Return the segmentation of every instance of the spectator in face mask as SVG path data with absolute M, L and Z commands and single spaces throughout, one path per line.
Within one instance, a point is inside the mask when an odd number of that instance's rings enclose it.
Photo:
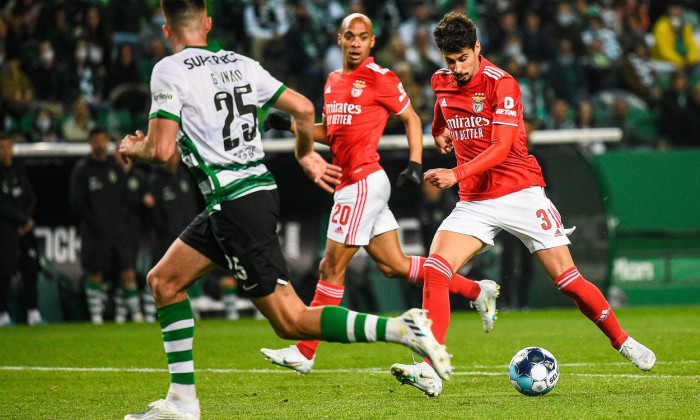
M 30 130 L 27 134 L 27 139 L 32 142 L 56 142 L 59 138 L 56 132 L 53 115 L 45 108 L 39 108 L 35 111 L 32 124 Z
M 670 62 L 680 69 L 683 69 L 690 72 L 697 70 L 700 59 L 698 47 L 693 37 L 693 31 L 692 26 L 684 21 L 683 16 L 683 6 L 676 2 L 668 6 L 666 13 L 660 17 L 652 27 L 652 32 L 654 36 L 655 44 L 651 52 L 652 59 Z
M 35 90 L 35 98 L 43 103 L 42 105 L 49 107 L 57 113 L 61 113 L 65 101 L 68 93 L 66 90 L 67 86 L 67 76 L 64 69 L 57 63 L 55 51 L 50 41 L 44 41 L 39 44 L 38 51 L 38 62 L 31 71 L 29 75 Z

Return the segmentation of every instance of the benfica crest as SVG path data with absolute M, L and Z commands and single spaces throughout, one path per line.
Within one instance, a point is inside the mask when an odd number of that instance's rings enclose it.
M 363 90 L 366 86 L 366 85 L 365 81 L 361 80 L 357 80 L 353 83 L 353 87 L 351 91 L 351 95 L 356 98 L 360 96 L 363 92 Z
M 471 98 L 473 99 L 473 101 L 472 105 L 473 107 L 473 111 L 476 113 L 480 113 L 483 109 L 485 104 L 481 103 L 485 100 L 485 96 L 475 96 Z

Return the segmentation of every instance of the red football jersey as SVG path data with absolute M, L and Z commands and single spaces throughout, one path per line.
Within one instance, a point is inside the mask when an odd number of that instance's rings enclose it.
M 459 183 L 459 193 L 461 201 L 475 201 L 495 198 L 533 186 L 545 186 L 540 167 L 535 158 L 528 154 L 526 146 L 526 134 L 523 120 L 521 98 L 519 86 L 513 77 L 480 56 L 480 69 L 467 84 L 460 87 L 449 69 L 438 70 L 432 77 L 432 86 L 437 98 L 432 133 L 441 133 L 445 128 L 449 128 L 458 165 L 468 162 L 477 156 L 491 145 L 492 130 L 493 124 L 504 124 L 518 127 L 517 136 L 513 143 L 505 161 L 485 171 L 466 178 Z
M 377 147 L 386 125 L 390 113 L 400 114 L 409 106 L 410 100 L 396 74 L 390 70 L 382 67 L 375 63 L 373 57 L 368 57 L 362 64 L 348 75 L 343 74 L 342 69 L 329 73 L 324 90 L 324 107 L 323 111 L 326 121 L 327 136 L 333 155 L 333 164 L 340 166 L 342 170 L 341 183 L 336 190 L 363 179 L 370 174 L 381 169 Z

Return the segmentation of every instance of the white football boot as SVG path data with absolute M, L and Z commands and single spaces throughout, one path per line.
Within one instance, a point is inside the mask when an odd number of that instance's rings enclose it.
M 33 309 L 29 309 L 27 312 L 27 324 L 30 326 L 35 326 L 43 324 L 45 324 L 45 320 L 42 317 L 38 309 L 34 308 Z
M 261 352 L 264 356 L 266 360 L 271 361 L 273 364 L 291 369 L 302 375 L 309 373 L 313 368 L 315 356 L 311 359 L 307 359 L 299 350 L 295 344 L 288 347 L 276 350 L 274 349 L 261 348 Z
M 635 366 L 644 371 L 649 371 L 654 366 L 656 359 L 654 352 L 631 337 L 629 337 L 623 344 L 618 351 L 626 358 L 632 362 Z
M 487 333 L 493 329 L 494 322 L 497 318 L 496 300 L 500 294 L 500 286 L 494 280 L 483 280 L 475 282 L 480 285 L 481 290 L 477 299 L 471 302 L 471 306 L 476 308 L 482 318 L 484 331 Z
M 0 327 L 6 327 L 13 326 L 14 324 L 8 312 L 4 312 L 0 313 Z
M 409 347 L 412 351 L 421 356 L 429 359 L 432 364 L 434 369 L 441 378 L 446 380 L 450 379 L 453 369 L 451 365 L 451 356 L 448 354 L 445 346 L 438 343 L 431 331 L 432 320 L 427 318 L 427 310 L 414 308 L 407 311 L 399 317 L 407 329 L 405 336 L 401 339 L 401 343 Z
M 162 399 L 149 404 L 149 410 L 139 413 L 129 414 L 124 417 L 124 420 L 199 420 L 201 415 L 198 401 L 188 405 L 187 410 L 174 402 L 166 399 Z
M 391 367 L 391 374 L 403 385 L 408 384 L 417 388 L 422 391 L 427 397 L 436 397 L 440 395 L 442 391 L 442 381 L 435 370 L 426 362 L 412 364 L 414 365 L 394 363 Z

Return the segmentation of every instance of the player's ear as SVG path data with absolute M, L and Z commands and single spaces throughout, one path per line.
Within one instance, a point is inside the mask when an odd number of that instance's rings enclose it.
M 171 38 L 171 32 L 167 24 L 163 24 L 165 25 L 162 25 L 162 29 L 165 36 L 170 40 Z
M 370 46 L 370 48 L 373 48 L 375 44 L 375 41 L 376 39 L 374 35 L 372 35 Z
M 479 55 L 480 53 L 481 47 L 480 42 L 478 39 L 475 44 L 474 51 L 476 55 Z
M 337 37 L 337 41 L 338 45 L 342 47 L 342 34 L 340 33 L 338 33 Z
M 212 18 L 209 16 L 208 15 L 205 21 L 205 30 L 207 34 L 209 33 L 212 27 Z

